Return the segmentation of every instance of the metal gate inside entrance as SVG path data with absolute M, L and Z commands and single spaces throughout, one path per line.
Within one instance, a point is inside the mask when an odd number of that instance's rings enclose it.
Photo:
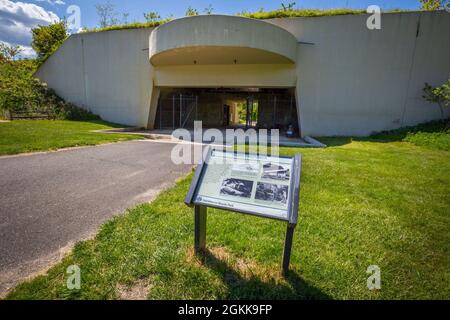
M 194 128 L 194 121 L 202 121 L 203 128 L 237 128 L 278 129 L 282 132 L 292 128 L 295 132 L 299 132 L 295 95 L 293 89 L 276 89 L 256 88 L 252 89 L 226 88 L 186 88 L 182 89 L 174 88 L 163 88 L 159 99 L 155 122 L 155 128 L 159 129 L 174 130 L 178 128 Z
M 160 129 L 165 129 L 188 128 L 193 127 L 195 119 L 198 119 L 198 96 L 178 94 L 175 94 L 171 97 L 161 97 L 159 100 L 156 121 Z

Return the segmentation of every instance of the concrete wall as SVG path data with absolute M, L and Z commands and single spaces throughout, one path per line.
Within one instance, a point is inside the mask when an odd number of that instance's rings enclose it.
M 70 37 L 55 54 L 50 57 L 39 69 L 36 74 L 38 78 L 45 82 L 62 97 L 101 116 L 105 120 L 122 124 L 137 126 L 146 126 L 148 122 L 151 95 L 153 90 L 152 76 L 152 68 L 148 60 L 148 40 L 152 29 L 128 30 L 112 31 L 97 33 L 77 34 Z
M 246 64 L 263 63 L 295 63 L 297 49 L 295 37 L 284 29 L 260 20 L 242 18 L 237 16 L 217 15 L 201 15 L 177 19 L 162 25 L 155 29 L 150 38 L 150 58 L 153 65 L 193 64 L 194 59 L 199 64 L 204 64 L 205 60 L 209 64 L 232 64 L 234 59 Z M 222 55 L 227 49 L 231 50 L 226 54 Z M 242 50 L 244 49 L 257 49 L 255 50 Z M 198 47 L 202 50 L 194 50 Z M 209 50 L 213 50 L 210 54 Z
M 220 65 L 162 66 L 154 68 L 154 82 L 156 86 L 169 87 L 229 87 L 233 88 L 248 87 L 274 88 L 281 87 L 296 87 L 297 78 L 295 65 L 289 64 L 273 64 L 263 65 L 255 64 L 251 65 L 247 64 L 243 65 L 225 65 Z
M 299 44 L 297 65 L 299 116 L 303 134 L 319 136 L 340 135 L 368 135 L 372 132 L 397 128 L 439 118 L 440 114 L 438 107 L 430 105 L 422 99 L 422 89 L 426 81 L 435 85 L 443 84 L 450 76 L 450 17 L 448 13 L 425 12 L 417 13 L 391 13 L 382 15 L 382 30 L 370 30 L 366 28 L 367 15 L 343 16 L 308 18 L 275 19 L 269 21 L 285 28 L 295 35 L 299 41 L 313 44 Z
M 382 14 L 382 30 L 367 30 L 366 24 L 367 15 L 276 19 L 266 21 L 284 28 L 293 34 L 299 42 L 309 42 L 314 44 L 298 44 L 296 65 L 216 65 L 160 66 L 153 69 L 149 61 L 148 43 L 152 29 L 122 30 L 72 36 L 37 72 L 37 76 L 63 97 L 100 115 L 106 120 L 131 125 L 151 127 L 156 113 L 158 87 L 296 87 L 300 126 L 304 135 L 324 136 L 335 135 L 367 135 L 374 131 L 391 129 L 439 118 L 440 114 L 437 106 L 432 106 L 422 99 L 422 89 L 426 81 L 434 85 L 445 83 L 450 74 L 450 17 L 448 13 L 425 12 Z

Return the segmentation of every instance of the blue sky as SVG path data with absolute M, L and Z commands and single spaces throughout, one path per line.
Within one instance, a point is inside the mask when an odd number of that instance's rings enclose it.
M 263 7 L 266 10 L 273 10 L 281 7 L 281 2 L 285 3 L 296 2 L 296 7 L 303 8 L 335 8 L 339 7 L 366 8 L 370 5 L 377 4 L 383 9 L 394 9 L 398 8 L 407 9 L 419 9 L 419 0 L 310 0 L 248 0 L 244 1 L 232 0 L 168 0 L 164 1 L 158 0 L 109 0 L 115 5 L 116 9 L 120 16 L 124 13 L 129 13 L 128 21 L 144 21 L 143 12 L 156 11 L 163 17 L 167 17 L 172 14 L 175 18 L 184 16 L 187 7 L 190 6 L 196 9 L 200 12 L 211 4 L 214 9 L 214 13 L 227 14 L 234 14 L 243 10 L 252 11 L 256 11 Z M 66 6 L 51 5 L 47 3 L 41 3 L 47 10 L 52 10 L 60 16 L 64 16 L 67 5 L 74 4 L 80 6 L 82 15 L 82 26 L 88 27 L 92 27 L 96 25 L 98 20 L 95 9 L 95 4 L 106 2 L 106 0 L 66 0 Z
M 383 10 L 396 9 L 419 9 L 420 5 L 419 0 L 295 0 L 247 0 L 243 1 L 233 0 L 130 0 L 126 1 L 120 0 L 109 0 L 115 7 L 117 18 L 122 19 L 123 12 L 128 14 L 128 22 L 137 22 L 144 21 L 143 13 L 153 11 L 157 12 L 164 18 L 171 16 L 175 18 L 184 16 L 186 9 L 190 6 L 201 12 L 211 4 L 213 8 L 213 13 L 224 14 L 233 14 L 244 11 L 256 11 L 262 8 L 266 10 L 272 10 L 280 8 L 282 3 L 296 2 L 295 8 L 313 8 L 322 9 L 347 7 L 352 8 L 364 9 L 371 5 L 379 5 Z M 20 1 L 14 0 L 0 0 L 0 41 L 21 46 L 24 51 L 24 56 L 32 56 L 33 52 L 30 46 L 31 40 L 31 28 L 39 25 L 45 25 L 57 20 L 68 16 L 67 9 L 70 5 L 78 5 L 81 10 L 81 27 L 90 28 L 98 26 L 98 18 L 95 7 L 96 3 L 104 3 L 108 0 L 24 0 Z

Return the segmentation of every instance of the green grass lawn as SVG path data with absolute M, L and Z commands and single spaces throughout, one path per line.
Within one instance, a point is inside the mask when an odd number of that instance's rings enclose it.
M 137 285 L 146 286 L 147 298 L 152 299 L 379 299 L 450 299 L 450 293 L 450 196 L 450 152 L 415 146 L 411 143 L 365 140 L 360 141 L 330 137 L 326 142 L 333 146 L 327 149 L 306 149 L 282 148 L 282 154 L 289 155 L 301 152 L 303 156 L 303 166 L 299 223 L 295 234 L 291 265 L 292 273 L 284 280 L 279 271 L 286 225 L 280 222 L 216 210 L 209 210 L 208 220 L 207 243 L 210 253 L 201 261 L 193 255 L 193 210 L 182 204 L 190 183 L 191 175 L 152 202 L 132 209 L 103 226 L 95 239 L 77 244 L 73 252 L 45 275 L 20 285 L 9 295 L 8 299 L 117 299 Z M 66 287 L 66 268 L 74 263 L 81 267 L 81 290 L 69 291 Z M 371 264 L 381 267 L 382 287 L 379 291 L 368 291 L 366 270 Z
M 10 122 L 0 122 L 0 155 L 5 155 L 41 151 L 54 150 L 62 148 L 79 146 L 94 145 L 105 143 L 130 140 L 141 138 L 140 136 L 136 136 L 123 134 L 107 134 L 90 132 L 94 130 L 110 129 L 116 127 L 116 125 L 101 121 L 91 121 L 87 122 L 79 121 L 68 121 L 64 120 L 58 121 L 36 120 L 19 120 Z

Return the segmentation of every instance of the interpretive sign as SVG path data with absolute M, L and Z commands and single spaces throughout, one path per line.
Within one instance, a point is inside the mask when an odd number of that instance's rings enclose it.
M 209 149 L 204 161 L 198 166 L 185 202 L 188 206 L 195 206 L 195 248 L 198 253 L 206 249 L 206 208 L 211 207 L 283 221 L 288 223 L 283 261 L 283 272 L 287 273 L 289 264 L 293 233 L 298 220 L 299 196 L 301 165 L 301 156 L 297 154 L 294 158 L 248 154 Z

